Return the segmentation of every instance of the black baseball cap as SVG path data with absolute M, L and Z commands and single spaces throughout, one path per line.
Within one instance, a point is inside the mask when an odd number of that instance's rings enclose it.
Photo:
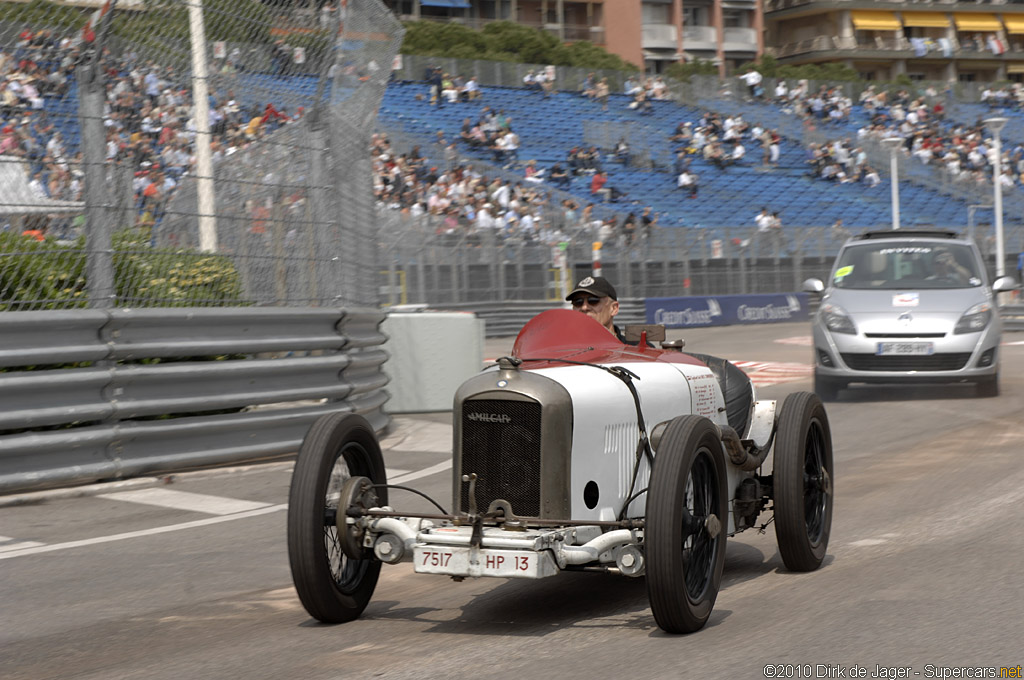
M 578 282 L 576 288 L 564 299 L 569 300 L 578 293 L 583 292 L 600 297 L 608 297 L 613 300 L 617 300 L 617 295 L 615 289 L 611 283 L 603 277 L 596 277 L 588 276 Z

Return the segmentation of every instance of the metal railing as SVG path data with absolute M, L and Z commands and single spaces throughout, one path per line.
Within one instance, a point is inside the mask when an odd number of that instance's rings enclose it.
M 377 310 L 314 308 L 180 308 L 47 311 L 0 314 L 0 493 L 128 477 L 148 473 L 253 460 L 295 452 L 311 422 L 321 415 L 338 411 L 364 414 L 379 432 L 387 427 L 384 363 L 387 357 L 379 327 L 385 315 Z

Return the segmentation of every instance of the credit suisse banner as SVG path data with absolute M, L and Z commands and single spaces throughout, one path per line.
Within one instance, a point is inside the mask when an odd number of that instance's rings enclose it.
M 784 294 L 735 295 L 694 297 L 648 298 L 646 302 L 646 324 L 661 324 L 668 328 L 686 328 L 744 324 L 771 323 L 809 320 L 808 293 L 789 293 Z

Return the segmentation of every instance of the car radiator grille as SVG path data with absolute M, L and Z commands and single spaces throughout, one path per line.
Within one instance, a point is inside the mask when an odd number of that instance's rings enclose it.
M 841 355 L 845 364 L 854 370 L 903 372 L 904 371 L 946 371 L 959 370 L 965 367 L 970 358 L 971 353 L 951 353 L 935 354 L 927 356 L 879 356 L 872 354 L 863 354 L 845 353 Z
M 493 500 L 502 498 L 510 502 L 514 514 L 525 517 L 538 517 L 540 513 L 541 432 L 541 405 L 533 402 L 494 400 L 473 400 L 462 403 L 462 474 L 476 473 L 476 499 L 479 511 L 484 511 Z M 463 510 L 469 509 L 468 484 L 461 485 L 460 503 Z M 486 419 L 474 418 L 474 414 L 487 414 Z

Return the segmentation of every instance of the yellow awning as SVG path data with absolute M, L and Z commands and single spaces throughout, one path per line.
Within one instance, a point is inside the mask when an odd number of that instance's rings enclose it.
M 940 12 L 909 12 L 902 12 L 903 25 L 910 27 L 926 27 L 947 28 L 950 23 L 948 15 Z
M 1024 63 L 1012 63 L 1007 65 L 1007 74 L 1015 74 L 1024 73 Z
M 955 13 L 954 18 L 956 25 L 957 31 L 970 31 L 993 32 L 998 31 L 1002 28 L 999 21 L 994 14 L 972 13 Z
M 900 22 L 893 12 L 879 11 L 850 11 L 851 18 L 856 30 L 899 30 L 901 26 Z
M 1024 15 L 1004 15 L 1003 20 L 1005 26 L 1008 33 L 1013 34 L 1020 34 L 1024 33 Z

